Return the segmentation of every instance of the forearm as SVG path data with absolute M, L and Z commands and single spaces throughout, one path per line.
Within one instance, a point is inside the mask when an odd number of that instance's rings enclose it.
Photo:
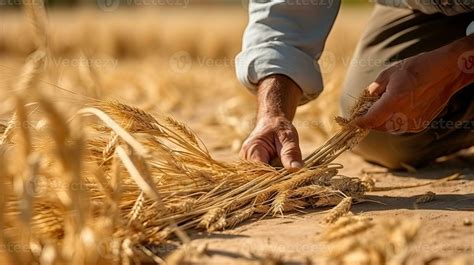
M 447 106 L 451 97 L 457 92 L 473 82 L 474 76 L 474 36 L 468 36 L 460 39 L 440 48 L 413 56 L 385 69 L 369 87 L 369 92 L 380 97 L 371 107 L 366 114 L 359 118 L 354 122 L 362 128 L 395 133 L 409 132 L 416 133 L 425 129 Z M 394 126 L 393 119 L 393 113 L 403 115 L 403 122 Z
M 460 78 L 462 79 L 462 85 L 467 85 L 474 82 L 474 33 L 472 35 L 465 37 L 454 42 L 450 45 L 449 49 L 451 54 L 452 54 L 452 58 L 456 60 L 456 67 L 459 71 Z
M 426 14 L 431 14 L 440 13 L 445 15 L 452 16 L 460 14 L 474 11 L 474 5 L 471 1 L 461 0 L 433 0 L 429 1 L 411 0 L 376 0 L 377 3 L 384 5 L 395 7 L 407 8 L 419 11 Z
M 288 77 L 284 75 L 271 75 L 260 81 L 258 85 L 258 104 L 257 121 L 265 117 L 284 117 L 289 120 L 293 120 L 302 92 L 296 83 Z
M 323 3 L 303 5 L 296 5 L 287 1 L 267 1 L 251 0 L 249 7 L 249 22 L 244 34 L 242 51 L 236 58 L 236 73 L 240 82 L 251 91 L 257 94 L 261 80 L 270 75 L 278 74 L 287 76 L 296 83 L 302 92 L 299 104 L 303 104 L 314 99 L 322 92 L 323 84 L 320 67 L 317 62 L 324 48 L 325 42 L 339 9 L 341 0 L 327 1 Z
M 474 81 L 474 36 L 472 35 L 457 40 L 440 48 L 414 56 L 403 61 L 399 66 L 407 71 L 416 80 L 429 79 L 427 78 L 444 80 L 443 83 L 436 87 L 439 91 L 439 95 L 452 95 L 461 89 L 470 84 Z

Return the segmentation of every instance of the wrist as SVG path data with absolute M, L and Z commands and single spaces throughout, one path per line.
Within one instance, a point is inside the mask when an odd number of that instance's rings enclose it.
M 261 131 L 265 128 L 277 128 L 282 124 L 290 124 L 293 122 L 285 117 L 287 116 L 281 115 L 263 115 L 257 119 L 254 130 L 258 131 L 259 132 Z
M 457 68 L 460 72 L 460 77 L 464 86 L 474 82 L 474 35 L 470 35 L 457 42 L 455 49 L 459 50 L 458 51 L 457 64 Z
M 449 45 L 448 46 L 448 52 L 458 58 L 459 57 L 466 53 L 472 53 L 474 50 L 474 35 L 470 35 L 470 36 L 465 37 L 454 42 Z
M 257 120 L 274 117 L 276 118 L 283 117 L 289 120 L 292 120 L 295 114 L 302 92 L 298 85 L 288 77 L 283 75 L 271 75 L 261 80 L 258 85 L 258 107 Z
M 441 87 L 451 94 L 453 94 L 468 85 L 474 81 L 474 36 L 471 35 L 460 39 L 438 49 L 425 53 L 425 57 L 427 63 L 436 62 L 432 64 L 432 68 L 435 69 L 434 74 L 442 75 L 446 75 L 446 82 L 449 82 L 449 85 L 443 86 Z M 443 66 L 442 73 L 440 66 Z

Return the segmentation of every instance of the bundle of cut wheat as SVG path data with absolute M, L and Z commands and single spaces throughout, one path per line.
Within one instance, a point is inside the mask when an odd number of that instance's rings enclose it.
M 409 247 L 413 245 L 420 226 L 419 221 L 415 220 L 408 220 L 396 219 L 388 221 L 376 222 L 367 217 L 349 214 L 342 217 L 328 227 L 325 232 L 323 238 L 330 243 L 331 249 L 327 256 L 325 263 L 330 264 L 389 264 L 398 265 L 407 264 L 408 260 L 417 254 Z
M 215 231 L 234 227 L 255 215 L 279 214 L 312 206 L 316 208 L 338 205 L 336 210 L 349 211 L 351 200 L 364 194 L 367 184 L 358 179 L 337 175 L 342 166 L 333 162 L 341 153 L 351 148 L 366 135 L 366 131 L 354 126 L 351 121 L 366 111 L 374 99 L 364 95 L 348 120 L 339 118 L 342 129 L 326 143 L 305 159 L 305 167 L 297 172 L 278 170 L 264 164 L 245 161 L 226 163 L 214 160 L 202 142 L 186 125 L 169 116 L 151 114 L 123 103 L 92 100 L 73 117 L 65 117 L 57 106 L 35 87 L 47 69 L 49 56 L 44 26 L 38 18 L 44 14 L 33 8 L 30 15 L 36 23 L 38 36 L 38 50 L 27 60 L 15 91 L 15 110 L 10 122 L 2 127 L 0 147 L 0 227 L 2 244 L 22 246 L 21 252 L 8 252 L 10 260 L 15 264 L 37 262 L 44 264 L 127 264 L 141 261 L 164 262 L 154 247 L 166 244 L 168 239 L 178 238 L 183 242 L 189 242 L 187 232 L 196 229 Z M 341 214 L 337 214 L 329 219 L 337 219 Z
M 168 116 L 154 116 L 137 108 L 117 102 L 92 101 L 69 122 L 53 104 L 36 91 L 32 102 L 25 105 L 26 95 L 17 95 L 16 113 L 2 134 L 2 162 L 9 166 L 13 158 L 17 162 L 15 167 L 2 167 L 3 193 L 3 240 L 21 242 L 32 247 L 30 255 L 13 257 L 25 261 L 47 259 L 44 255 L 53 253 L 54 259 L 65 262 L 85 262 L 77 259 L 117 261 L 132 260 L 147 256 L 156 262 L 161 261 L 149 247 L 160 245 L 174 233 L 184 242 L 188 241 L 185 231 L 194 229 L 221 230 L 234 227 L 256 214 L 277 214 L 310 206 L 322 207 L 348 203 L 352 197 L 360 197 L 365 191 L 365 183 L 358 179 L 337 175 L 342 165 L 331 163 L 337 156 L 354 145 L 364 135 L 364 131 L 346 122 L 340 132 L 306 159 L 306 167 L 298 172 L 278 170 L 264 164 L 245 161 L 225 163 L 214 160 L 199 139 L 186 125 Z M 31 84 L 40 73 L 44 53 L 38 52 L 26 63 L 25 70 L 32 69 L 29 75 L 24 75 L 21 84 Z M 47 120 L 47 128 L 33 134 L 29 112 L 32 106 L 42 110 L 34 116 Z M 98 245 L 104 245 L 98 255 L 76 255 L 88 251 Z M 28 85 L 27 91 L 33 92 L 33 85 Z

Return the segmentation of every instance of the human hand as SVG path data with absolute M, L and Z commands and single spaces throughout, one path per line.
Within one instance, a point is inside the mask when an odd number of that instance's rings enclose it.
M 459 41 L 452 44 L 430 52 L 420 54 L 406 59 L 383 71 L 368 88 L 369 95 L 381 97 L 373 105 L 366 114 L 355 120 L 356 124 L 363 128 L 395 133 L 412 132 L 419 132 L 426 128 L 430 123 L 446 106 L 452 95 L 473 81 L 472 74 L 466 73 L 457 63 L 468 50 L 470 46 Z M 469 41 L 472 45 L 472 37 L 466 37 L 463 42 Z
M 290 121 L 285 117 L 264 117 L 258 121 L 256 127 L 244 143 L 241 150 L 241 157 L 248 160 L 269 163 L 275 159 L 280 158 L 284 167 L 290 170 L 295 170 L 302 167 L 302 157 L 299 145 L 298 134 L 295 128 Z
M 283 75 L 273 75 L 264 79 L 259 83 L 258 94 L 258 105 L 257 122 L 255 128 L 243 144 L 240 154 L 242 158 L 247 160 L 264 162 L 269 164 L 276 159 L 280 158 L 283 165 L 286 169 L 293 171 L 303 167 L 302 157 L 299 145 L 298 134 L 291 122 L 294 116 L 301 95 L 301 91 L 297 85 L 289 78 Z

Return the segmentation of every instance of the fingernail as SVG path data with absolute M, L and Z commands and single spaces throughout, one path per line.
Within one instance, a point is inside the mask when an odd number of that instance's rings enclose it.
M 291 168 L 299 169 L 303 167 L 303 164 L 301 162 L 297 161 L 292 161 L 290 164 Z
M 370 84 L 368 88 L 369 93 L 372 95 L 373 95 L 376 90 L 380 85 L 378 83 L 374 82 Z

